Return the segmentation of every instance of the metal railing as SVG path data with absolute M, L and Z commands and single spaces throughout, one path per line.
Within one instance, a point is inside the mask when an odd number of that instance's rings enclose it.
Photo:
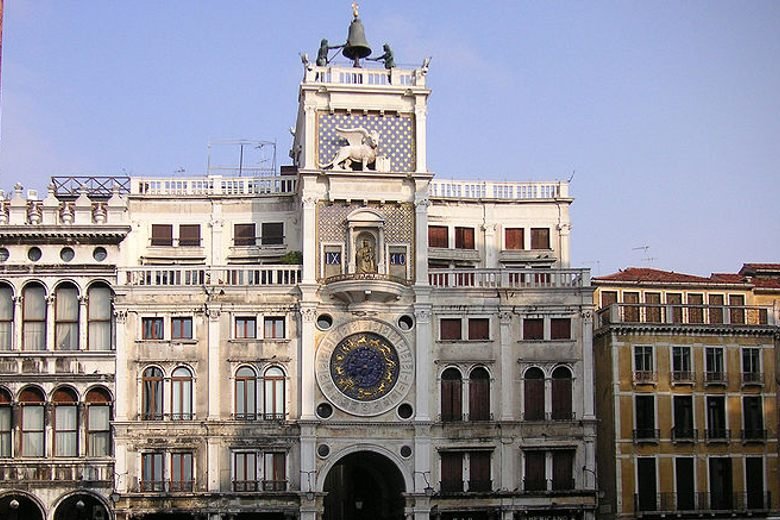
M 755 385 L 760 386 L 764 384 L 764 377 L 762 372 L 741 372 L 741 382 L 743 386 L 748 386 Z
M 771 493 L 762 491 L 751 491 L 740 493 L 696 492 L 691 491 L 687 493 L 666 492 L 653 494 L 634 494 L 634 508 L 636 512 L 655 512 L 660 513 L 681 512 L 745 511 L 765 511 L 771 509 Z
M 671 429 L 671 438 L 673 442 L 695 442 L 698 437 L 698 430 L 694 428 L 686 427 L 678 427 L 676 426 Z
M 767 429 L 761 428 L 750 428 L 741 430 L 741 438 L 743 442 L 765 442 L 768 436 Z
M 633 430 L 633 439 L 635 443 L 656 443 L 659 441 L 660 433 L 660 429 L 650 428 L 639 428 Z
M 689 370 L 684 371 L 672 371 L 670 376 L 673 384 L 695 384 L 695 374 Z
M 728 379 L 727 374 L 723 371 L 705 371 L 704 375 L 705 385 L 728 385 Z
M 167 493 L 190 492 L 194 491 L 194 480 L 142 480 L 138 482 L 138 490 L 141 492 L 154 492 Z
M 655 384 L 657 381 L 657 372 L 650 370 L 635 370 L 633 376 L 633 380 L 635 384 Z
M 492 480 L 471 480 L 471 478 L 468 482 L 468 492 L 488 492 L 492 491 Z
M 598 327 L 619 323 L 669 324 L 692 325 L 775 325 L 776 318 L 771 307 L 767 306 L 732 306 L 688 305 L 640 304 L 616 303 L 604 308 L 600 309 L 597 314 Z
M 730 430 L 725 428 L 714 428 L 710 429 L 705 429 L 705 440 L 708 442 L 728 442 L 730 438 Z
M 429 282 L 432 286 L 442 288 L 509 288 L 520 289 L 577 288 L 590 286 L 590 272 L 586 269 L 478 269 L 457 268 L 453 269 L 429 269 Z

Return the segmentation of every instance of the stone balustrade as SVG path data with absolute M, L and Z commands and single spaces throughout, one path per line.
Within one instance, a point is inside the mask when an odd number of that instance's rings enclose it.
M 430 184 L 429 197 L 436 199 L 488 199 L 511 200 L 546 199 L 567 198 L 569 194 L 569 186 L 567 181 L 549 182 L 517 182 L 454 180 L 433 180 Z
M 82 190 L 77 198 L 58 198 L 55 194 L 55 186 L 50 184 L 46 198 L 40 200 L 31 192 L 25 197 L 22 184 L 16 184 L 12 195 L 8 198 L 0 198 L 0 225 L 13 225 L 60 226 L 109 225 L 125 224 L 126 220 L 127 200 L 116 191 L 108 200 L 104 198 L 93 200 L 87 195 L 87 189 Z

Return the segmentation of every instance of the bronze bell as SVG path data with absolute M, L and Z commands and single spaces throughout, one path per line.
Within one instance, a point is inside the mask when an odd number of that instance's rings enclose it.
M 370 55 L 372 51 L 367 42 L 363 25 L 359 18 L 355 17 L 350 24 L 347 41 L 341 53 L 347 58 L 354 60 L 355 66 L 359 66 L 359 60 Z

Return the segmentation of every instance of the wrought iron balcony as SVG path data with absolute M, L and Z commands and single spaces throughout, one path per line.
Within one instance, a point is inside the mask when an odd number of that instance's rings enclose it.
M 468 492 L 488 492 L 492 491 L 492 480 L 468 480 Z
M 728 379 L 727 374 L 723 371 L 706 371 L 704 375 L 705 377 L 705 384 L 712 386 L 724 386 L 728 384 Z
M 730 430 L 723 428 L 715 428 L 711 429 L 705 429 L 705 438 L 707 442 L 729 442 L 730 436 Z
M 763 386 L 764 382 L 763 372 L 741 372 L 741 380 L 742 386 Z
M 743 442 L 765 442 L 767 438 L 767 430 L 762 428 L 750 428 L 741 430 L 741 437 Z
M 657 383 L 657 372 L 650 370 L 635 370 L 633 374 L 633 378 L 634 384 L 653 384 Z
M 692 384 L 696 383 L 695 376 L 693 372 L 689 370 L 683 371 L 671 371 L 671 379 L 672 383 L 677 385 Z
M 735 513 L 744 512 L 759 512 L 771 509 L 771 493 L 762 491 L 750 491 L 743 493 L 691 492 L 685 493 L 668 492 L 653 494 L 634 494 L 634 508 L 636 512 L 647 513 L 657 513 L 662 515 L 670 513 L 710 513 L 723 511 Z
M 695 442 L 698 437 L 698 433 L 697 429 L 688 427 L 682 427 L 674 426 L 671 431 L 671 437 L 673 442 Z
M 440 487 L 441 493 L 458 493 L 463 492 L 464 488 L 464 482 L 461 480 L 441 480 L 440 483 Z
M 639 428 L 633 430 L 633 437 L 634 443 L 658 443 L 660 435 L 660 430 L 653 428 Z

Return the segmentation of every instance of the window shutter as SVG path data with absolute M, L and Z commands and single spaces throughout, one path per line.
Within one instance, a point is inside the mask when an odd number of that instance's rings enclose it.
M 440 321 L 440 339 L 445 340 L 461 340 L 461 318 L 442 318 Z
M 613 304 L 617 303 L 617 291 L 603 291 L 601 294 L 601 307 L 604 308 L 608 307 Z
M 460 249 L 474 249 L 474 229 L 465 227 L 455 227 L 455 248 Z
M 448 239 L 448 228 L 445 226 L 428 226 L 428 247 L 437 248 L 449 248 Z
M 544 325 L 543 318 L 527 318 L 523 320 L 523 340 L 540 340 L 544 339 Z
M 247 224 L 234 224 L 234 246 L 253 246 L 256 244 L 255 223 L 249 223 Z
M 550 249 L 550 243 L 549 228 L 531 228 L 531 249 Z
M 262 223 L 262 245 L 282 245 L 284 242 L 283 223 Z
M 524 228 L 506 228 L 505 231 L 505 250 L 524 250 Z
M 196 224 L 190 224 L 184 225 L 185 224 L 179 226 L 179 246 L 191 246 L 195 247 L 200 246 L 200 225 Z
M 151 246 L 173 246 L 173 241 L 172 237 L 173 226 L 168 224 L 160 225 L 162 224 L 152 224 L 152 231 Z
M 469 319 L 468 324 L 468 340 L 489 340 L 489 319 L 485 318 L 475 318 L 473 319 Z
M 571 339 L 571 318 L 551 318 L 551 340 L 566 340 Z

